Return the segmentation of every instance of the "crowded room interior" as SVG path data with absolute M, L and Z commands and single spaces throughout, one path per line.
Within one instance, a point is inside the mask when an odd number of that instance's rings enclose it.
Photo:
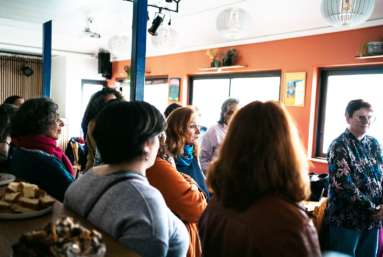
M 198 257 L 286 256 L 311 257 L 324 256 L 383 257 L 383 102 L 379 99 L 383 88 L 383 0 L 128 0 L 0 0 L 0 256 L 95 257 L 141 256 Z

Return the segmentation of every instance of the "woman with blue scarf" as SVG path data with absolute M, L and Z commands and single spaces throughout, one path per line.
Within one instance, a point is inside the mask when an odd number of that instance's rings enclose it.
M 167 119 L 168 127 L 166 131 L 166 143 L 168 147 L 168 151 L 172 154 L 175 160 L 177 170 L 180 172 L 190 176 L 195 180 L 202 191 L 206 193 L 208 202 L 210 195 L 206 185 L 206 180 L 199 163 L 199 139 L 201 132 L 199 122 L 199 115 L 193 107 L 181 107 L 172 112 Z

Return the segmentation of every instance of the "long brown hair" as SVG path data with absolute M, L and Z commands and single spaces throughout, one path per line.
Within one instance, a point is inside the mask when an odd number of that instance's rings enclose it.
M 186 131 L 190 124 L 193 116 L 197 111 L 192 107 L 180 107 L 175 110 L 168 116 L 167 120 L 168 126 L 166 130 L 166 142 L 169 152 L 173 155 L 174 159 L 178 160 L 178 156 L 183 153 L 183 149 L 186 141 Z M 199 153 L 199 145 L 195 145 L 193 151 L 193 157 L 198 159 Z
M 231 120 L 226 137 L 221 147 L 218 159 L 210 165 L 207 175 L 207 184 L 212 189 L 223 206 L 239 211 L 244 211 L 262 197 L 276 193 L 280 194 L 295 202 L 301 201 L 308 198 L 310 194 L 310 188 L 308 172 L 308 162 L 296 128 L 290 116 L 279 102 L 272 101 L 264 102 L 256 101 L 247 105 L 237 112 Z

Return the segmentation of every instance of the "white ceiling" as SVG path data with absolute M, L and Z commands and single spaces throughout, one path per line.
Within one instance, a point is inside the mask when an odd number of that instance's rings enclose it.
M 175 50 L 167 53 L 159 52 L 152 46 L 149 33 L 147 35 L 147 56 L 152 56 L 234 45 L 266 41 L 301 36 L 340 31 L 346 29 L 330 27 L 322 18 L 320 12 L 321 0 L 190 0 L 181 0 L 179 6 L 179 13 L 171 13 L 172 21 L 172 27 L 178 31 L 181 39 L 179 47 Z M 71 54 L 94 55 L 99 51 L 107 48 L 109 37 L 118 34 L 124 34 L 131 38 L 131 32 L 133 3 L 120 0 L 0 0 L 0 50 L 33 53 L 41 53 L 42 39 L 42 23 L 53 19 L 53 43 L 54 55 Z M 242 7 L 252 15 L 253 29 L 245 39 L 231 40 L 223 38 L 215 28 L 215 20 L 220 11 L 229 7 Z M 79 35 L 84 29 L 87 18 L 94 18 L 98 25 L 98 31 L 102 38 L 93 43 L 79 39 Z M 355 28 L 383 25 L 383 0 L 375 0 L 375 10 L 367 22 Z M 130 59 L 130 53 L 120 56 L 114 56 L 115 60 Z M 148 23 L 148 28 L 157 9 L 149 8 L 150 21 Z M 168 21 L 169 15 L 166 11 L 164 26 Z M 148 0 L 150 2 L 159 0 Z

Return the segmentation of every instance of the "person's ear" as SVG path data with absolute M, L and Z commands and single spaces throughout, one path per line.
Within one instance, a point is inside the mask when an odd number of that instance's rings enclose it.
M 350 124 L 350 119 L 351 119 L 347 113 L 346 120 L 347 124 Z

